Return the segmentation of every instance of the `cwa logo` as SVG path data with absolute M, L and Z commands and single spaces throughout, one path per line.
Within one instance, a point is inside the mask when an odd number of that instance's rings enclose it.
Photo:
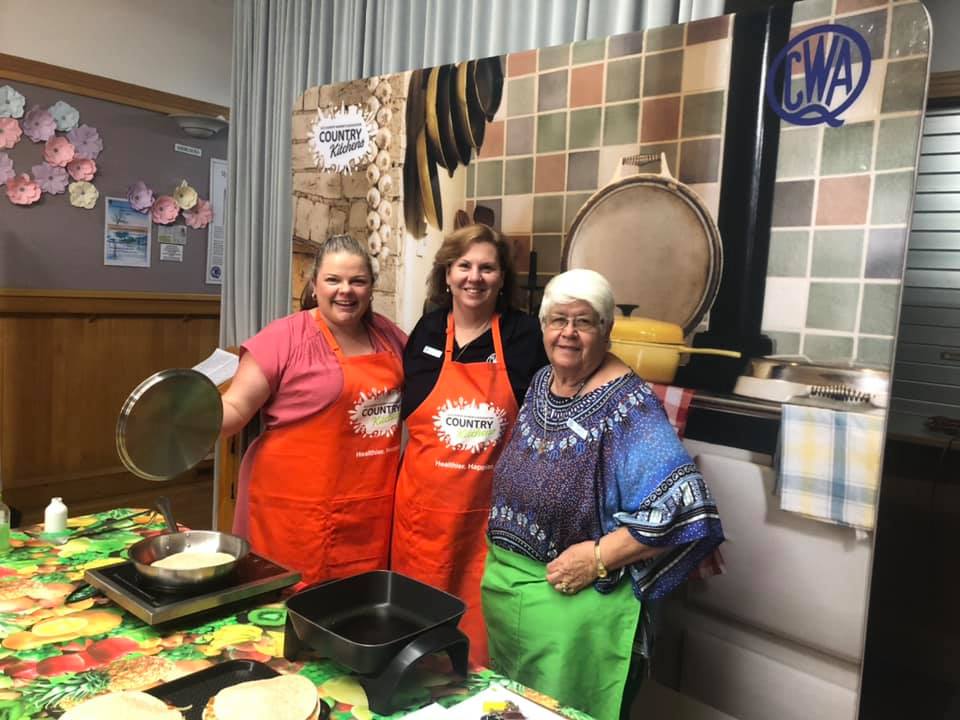
M 783 119 L 795 125 L 813 125 L 824 123 L 839 128 L 843 123 L 839 116 L 852 106 L 864 89 L 870 75 L 871 57 L 869 45 L 861 34 L 846 26 L 831 24 L 814 27 L 800 33 L 783 48 L 773 61 L 766 83 L 766 95 L 774 111 Z M 777 97 L 776 84 L 782 79 L 782 97 Z

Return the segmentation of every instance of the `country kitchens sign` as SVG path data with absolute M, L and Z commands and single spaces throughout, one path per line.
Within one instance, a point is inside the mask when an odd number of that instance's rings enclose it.
M 353 105 L 330 111 L 318 110 L 316 119 L 311 128 L 309 144 L 319 169 L 344 173 L 353 171 L 360 165 L 371 160 L 377 148 L 373 138 L 377 130 L 376 123 L 357 106 Z
M 795 125 L 815 125 L 824 123 L 832 127 L 840 127 L 844 121 L 840 116 L 854 104 L 866 86 L 871 71 L 871 55 L 868 43 L 859 32 L 843 25 L 829 24 L 811 28 L 795 36 L 780 52 L 773 61 L 767 80 L 766 89 L 767 98 L 774 111 L 784 120 Z

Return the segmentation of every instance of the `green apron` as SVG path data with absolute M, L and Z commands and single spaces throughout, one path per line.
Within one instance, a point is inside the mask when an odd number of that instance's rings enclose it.
M 492 668 L 513 680 L 552 697 L 563 705 L 579 709 L 600 720 L 617 720 L 631 660 L 631 652 L 639 618 L 640 605 L 628 580 L 619 583 L 615 591 L 606 595 L 588 587 L 573 595 L 562 595 L 545 580 L 545 564 L 488 543 L 488 552 L 481 586 L 483 610 L 488 632 Z

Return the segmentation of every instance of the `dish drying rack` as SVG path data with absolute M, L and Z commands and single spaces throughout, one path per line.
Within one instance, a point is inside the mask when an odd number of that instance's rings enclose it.
M 807 358 L 773 356 L 750 360 L 746 374 L 739 376 L 733 394 L 775 402 L 808 405 L 844 411 L 866 412 L 887 408 L 889 397 L 889 372 L 883 369 L 845 364 L 811 363 Z

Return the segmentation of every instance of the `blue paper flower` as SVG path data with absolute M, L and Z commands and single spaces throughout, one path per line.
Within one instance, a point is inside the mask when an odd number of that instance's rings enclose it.
M 19 118 L 23 116 L 25 105 L 25 97 L 10 86 L 7 85 L 0 87 L 0 117 L 8 117 Z
M 76 127 L 79 121 L 79 111 L 64 101 L 59 101 L 49 108 L 49 111 L 56 121 L 57 130 L 61 132 L 67 132 Z

